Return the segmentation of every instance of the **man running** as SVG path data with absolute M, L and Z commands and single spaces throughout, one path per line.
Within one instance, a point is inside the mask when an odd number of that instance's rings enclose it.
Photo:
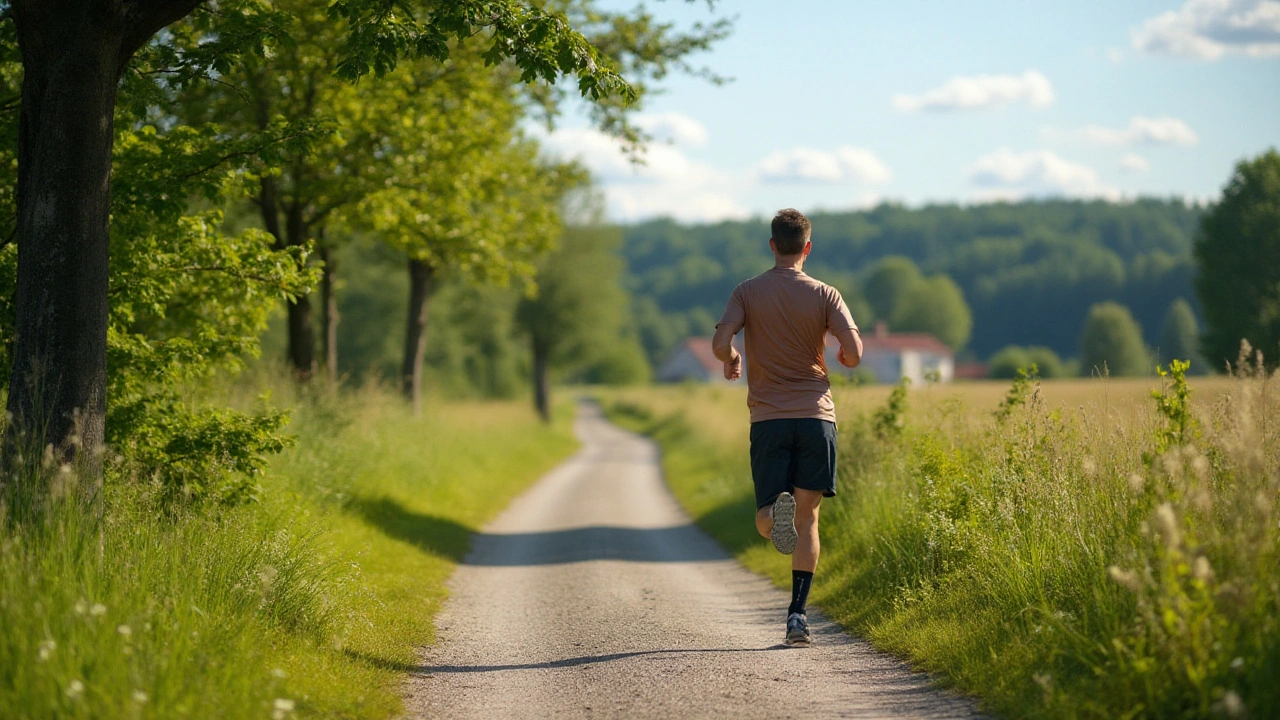
M 836 495 L 836 418 L 824 356 L 826 335 L 829 331 L 839 342 L 838 361 L 851 369 L 859 364 L 863 350 L 859 331 L 838 291 L 806 275 L 801 269 L 812 248 L 810 220 L 795 209 L 783 209 L 772 219 L 770 246 L 775 258 L 775 268 L 737 285 L 716 328 L 712 351 L 723 364 L 725 379 L 736 380 L 742 376 L 742 357 L 732 346 L 733 336 L 744 327 L 748 374 L 748 404 L 750 411 L 750 456 L 757 508 L 756 529 L 783 554 L 793 554 L 793 591 L 786 624 L 786 644 L 796 646 L 810 645 L 805 605 L 819 556 L 818 511 L 822 498 Z

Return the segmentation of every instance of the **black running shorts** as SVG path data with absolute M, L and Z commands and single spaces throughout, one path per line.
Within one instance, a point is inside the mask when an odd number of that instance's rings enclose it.
M 772 504 L 782 492 L 793 492 L 795 488 L 821 492 L 827 497 L 836 495 L 836 427 L 834 423 L 820 419 L 807 418 L 803 419 L 775 419 L 752 423 L 750 431 L 750 456 L 757 508 Z

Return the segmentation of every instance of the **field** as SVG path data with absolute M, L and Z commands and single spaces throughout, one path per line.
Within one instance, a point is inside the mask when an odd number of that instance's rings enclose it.
M 60 510 L 45 525 L 0 529 L 0 718 L 172 718 L 309 717 L 386 718 L 401 713 L 400 680 L 416 663 L 415 648 L 433 640 L 433 617 L 445 594 L 445 581 L 468 548 L 470 533 L 574 448 L 565 406 L 553 427 L 543 427 L 526 403 L 429 403 L 423 418 L 412 417 L 399 397 L 376 389 L 300 396 L 288 381 L 275 383 L 276 398 L 295 408 L 290 429 L 298 444 L 276 459 L 263 479 L 259 502 L 241 507 L 158 513 L 142 489 L 119 483 L 109 485 L 103 525 L 97 526 L 73 507 Z M 223 401 L 234 405 L 255 394 L 242 389 Z
M 1190 390 L 1169 378 L 959 384 L 898 391 L 888 387 L 838 388 L 835 396 L 840 419 L 840 494 L 823 505 L 822 554 L 813 598 L 833 620 L 981 700 L 986 710 L 1013 717 L 1201 717 L 1210 715 L 1272 717 L 1280 713 L 1280 575 L 1280 382 L 1257 371 L 1241 377 L 1189 378 Z M 608 393 L 603 400 L 616 421 L 654 436 L 663 445 L 667 480 L 691 516 L 751 568 L 789 584 L 789 564 L 753 533 L 744 387 L 685 386 Z

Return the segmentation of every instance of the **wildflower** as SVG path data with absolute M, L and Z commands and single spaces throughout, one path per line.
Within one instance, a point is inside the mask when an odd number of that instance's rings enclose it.
M 68 686 L 65 691 L 67 697 L 74 700 L 80 697 L 83 693 L 85 689 L 83 682 L 77 679 L 72 681 Z
M 1231 661 L 1230 666 L 1233 670 L 1239 670 L 1243 667 L 1244 663 L 1243 657 L 1236 657 Z
M 38 660 L 43 662 L 48 660 L 56 648 L 56 642 L 51 639 L 46 639 L 39 644 L 38 649 Z
M 271 566 L 267 565 L 260 568 L 258 572 L 258 576 L 264 589 L 269 589 L 274 583 L 279 574 L 277 569 Z
M 1215 703 L 1215 710 L 1220 714 L 1230 718 L 1243 717 L 1245 709 L 1244 704 L 1238 694 L 1234 691 L 1229 690 L 1224 695 L 1221 700 Z
M 1096 472 L 1097 466 L 1093 456 L 1085 456 L 1081 461 L 1081 468 L 1085 477 L 1092 479 Z
M 1196 558 L 1193 564 L 1192 571 L 1193 577 L 1202 582 L 1210 582 L 1214 577 L 1214 572 L 1206 557 L 1201 556 Z
M 1145 488 L 1145 479 L 1141 474 L 1134 472 L 1129 475 L 1128 480 L 1129 487 L 1132 492 L 1137 495 L 1142 494 Z
M 74 606 L 74 610 L 76 614 L 83 615 L 87 613 L 89 608 L 88 604 L 85 600 L 81 599 L 76 602 Z
M 130 637 L 132 633 L 132 630 L 130 626 L 124 624 L 118 625 L 117 632 L 126 638 Z
M 136 703 L 143 704 L 149 700 L 148 696 L 145 692 L 141 690 L 135 689 L 132 693 L 132 698 Z
M 1191 461 L 1190 465 L 1193 473 L 1197 479 L 1204 481 L 1207 477 L 1209 473 L 1210 467 L 1209 461 L 1205 456 L 1197 454 Z
M 287 677 L 287 672 L 280 668 L 274 668 L 271 672 L 272 676 L 278 678 L 282 679 Z
M 94 617 L 103 616 L 107 611 L 106 606 L 100 603 L 94 603 L 89 610 L 89 614 Z
M 273 720 L 283 720 L 295 711 L 295 704 L 293 700 L 282 698 L 274 699 L 272 716 Z
M 1137 574 L 1133 571 L 1123 569 L 1118 566 L 1112 565 L 1107 570 L 1109 578 L 1113 581 L 1131 591 L 1136 593 L 1141 590 L 1141 581 Z
M 1171 504 L 1166 502 L 1160 505 L 1157 509 L 1155 515 L 1157 533 L 1168 548 L 1178 547 L 1181 541 L 1177 518 Z

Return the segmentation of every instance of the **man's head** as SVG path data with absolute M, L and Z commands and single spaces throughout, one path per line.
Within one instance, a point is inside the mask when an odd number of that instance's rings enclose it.
M 773 219 L 771 225 L 772 243 L 777 254 L 781 256 L 796 256 L 803 252 L 810 238 L 811 230 L 811 224 L 807 217 L 795 209 L 788 208 L 779 211 Z

